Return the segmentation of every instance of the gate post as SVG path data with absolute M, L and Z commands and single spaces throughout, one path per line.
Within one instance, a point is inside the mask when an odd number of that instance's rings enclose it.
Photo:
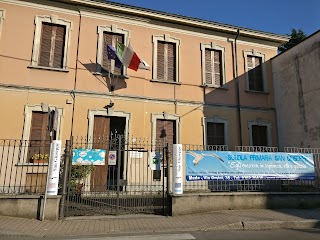
M 170 200 L 169 196 L 170 192 L 170 160 L 169 155 L 170 157 L 169 145 L 170 144 L 166 143 L 165 152 L 165 156 L 167 164 L 167 194 L 166 192 L 167 196 L 167 215 L 168 217 L 170 206 Z
M 118 164 L 117 173 L 117 190 L 116 207 L 116 215 L 119 215 L 120 201 L 120 178 L 121 170 L 120 172 L 121 164 L 121 152 L 123 136 L 119 134 L 118 137 L 117 136 L 119 142 L 117 148 L 118 146 L 117 157 L 117 166 Z
M 66 140 L 65 151 L 64 167 L 63 172 L 63 176 L 62 191 L 61 196 L 62 194 L 60 205 L 60 212 L 59 219 L 63 219 L 65 214 L 64 213 L 66 198 L 68 177 L 69 173 L 69 168 L 71 156 L 71 140 Z
M 165 200 L 167 197 L 167 191 L 165 191 L 166 187 L 165 189 L 165 173 L 166 169 L 165 167 L 164 160 L 166 156 L 166 147 L 162 147 L 162 158 L 163 156 L 162 163 L 162 175 L 161 173 L 162 181 L 162 197 L 163 197 L 162 201 L 163 213 L 163 217 L 168 211 L 166 210 L 167 202 L 166 204 Z

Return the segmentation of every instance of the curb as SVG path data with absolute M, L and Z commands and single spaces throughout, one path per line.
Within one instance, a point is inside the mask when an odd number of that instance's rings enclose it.
M 184 228 L 182 227 L 178 229 L 172 228 L 148 230 L 128 231 L 124 231 L 120 232 L 116 231 L 94 234 L 89 233 L 81 236 L 110 236 L 130 234 L 137 234 L 144 233 L 142 234 L 155 233 L 184 232 L 207 231 L 237 231 L 256 230 L 260 230 L 283 229 L 297 229 L 320 228 L 320 220 L 302 220 L 300 221 L 267 221 L 245 222 L 239 222 L 227 224 L 226 225 L 214 226 L 206 228 L 192 227 L 194 228 Z M 46 234 L 42 237 L 58 237 L 63 235 L 50 234 Z M 64 234 L 63 236 L 73 237 L 77 237 L 79 235 L 69 234 Z
M 44 231 L 34 232 L 33 234 L 27 233 L 9 231 L 5 229 L 0 229 L 0 233 L 10 236 L 40 237 L 72 237 L 85 236 L 89 237 L 98 236 L 111 236 L 127 234 L 165 233 L 174 232 L 184 232 L 207 231 L 235 231 L 258 230 L 285 229 L 305 229 L 320 228 L 320 220 L 316 220 L 311 220 L 282 221 L 277 220 L 271 221 L 241 221 L 227 224 L 217 225 L 213 225 L 209 227 L 184 227 L 182 226 L 178 228 L 165 228 L 151 229 L 153 228 L 125 231 L 112 231 L 96 233 L 92 232 L 82 233 L 81 235 L 69 232 L 70 233 L 47 233 Z
M 320 220 L 300 220 L 298 221 L 266 221 L 246 222 L 242 222 L 244 231 L 245 230 L 260 230 L 279 229 L 296 229 L 315 228 L 319 228 L 320 226 Z

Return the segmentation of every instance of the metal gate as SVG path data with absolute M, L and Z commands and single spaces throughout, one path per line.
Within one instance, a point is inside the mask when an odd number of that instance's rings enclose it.
M 126 138 L 122 135 L 116 135 L 106 139 L 96 139 L 74 138 L 66 143 L 65 169 L 68 173 L 65 178 L 66 182 L 63 209 L 64 217 L 73 216 L 108 215 L 131 214 L 145 213 L 167 215 L 169 203 L 168 192 L 169 183 L 166 172 L 167 172 L 166 159 L 169 159 L 169 154 L 168 147 L 163 144 L 152 144 L 151 142 L 133 138 L 131 139 Z M 96 159 L 102 157 L 105 161 L 105 165 L 93 165 Z

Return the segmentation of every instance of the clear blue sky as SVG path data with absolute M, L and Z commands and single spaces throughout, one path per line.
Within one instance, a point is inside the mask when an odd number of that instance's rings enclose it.
M 320 29 L 320 0 L 244 0 L 111 0 L 114 2 L 161 11 L 218 22 L 247 28 L 280 34 L 290 34 L 292 28 L 301 29 L 308 35 L 309 35 Z

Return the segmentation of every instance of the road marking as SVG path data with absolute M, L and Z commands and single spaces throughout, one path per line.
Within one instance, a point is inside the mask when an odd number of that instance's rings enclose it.
M 190 234 L 162 234 L 160 235 L 149 235 L 129 236 L 125 236 L 109 237 L 89 238 L 73 239 L 76 240 L 165 240 L 192 240 L 197 239 Z

